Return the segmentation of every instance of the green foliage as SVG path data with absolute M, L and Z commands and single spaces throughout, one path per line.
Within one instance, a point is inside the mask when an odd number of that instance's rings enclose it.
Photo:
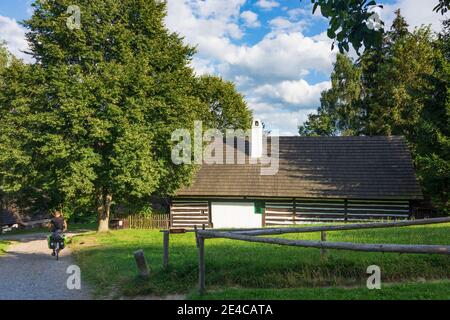
M 321 105 L 316 115 L 310 115 L 308 121 L 299 128 L 300 135 L 400 135 L 405 136 L 410 146 L 421 182 L 426 195 L 443 212 L 449 212 L 450 151 L 449 62 L 450 54 L 448 40 L 450 32 L 449 23 L 444 23 L 444 32 L 436 38 L 427 27 L 418 28 L 412 33 L 408 32 L 406 22 L 398 10 L 393 26 L 386 34 L 381 48 L 366 51 L 356 63 L 343 56 L 338 56 L 332 76 L 332 88 L 322 93 Z
M 450 0 L 439 0 L 439 3 L 434 7 L 433 11 L 437 12 L 441 12 L 441 14 L 443 14 L 447 13 L 450 8 Z
M 321 106 L 319 107 L 317 115 L 310 115 L 308 121 L 299 128 L 300 135 L 306 136 L 323 135 L 356 135 L 360 133 L 364 110 L 359 106 L 362 94 L 361 78 L 362 74 L 361 68 L 354 65 L 351 59 L 344 55 L 338 53 L 336 62 L 334 65 L 334 70 L 331 75 L 332 88 L 321 93 Z
M 236 91 L 235 85 L 231 82 L 225 81 L 219 77 L 215 76 L 203 76 L 198 79 L 196 88 L 196 92 L 202 102 L 208 105 L 210 113 L 206 115 L 205 120 L 210 128 L 216 128 L 222 131 L 226 129 L 246 129 L 250 128 L 252 119 L 252 113 L 247 107 L 246 103 L 242 95 Z
M 366 49 L 380 46 L 384 30 L 383 30 L 381 21 L 381 27 L 378 31 L 369 27 L 367 22 L 374 13 L 373 7 L 383 7 L 376 4 L 376 1 L 346 0 L 334 1 L 336 0 L 310 0 L 313 4 L 313 14 L 319 6 L 321 13 L 324 17 L 330 20 L 327 32 L 328 37 L 332 39 L 336 42 L 341 53 L 349 51 L 350 43 L 357 53 L 363 44 Z
M 420 177 L 427 192 L 436 204 L 450 215 L 450 49 L 449 45 L 447 41 L 450 36 L 450 20 L 446 20 L 444 32 L 439 38 L 436 44 L 437 56 L 434 62 L 435 72 L 427 78 L 426 86 L 421 96 L 424 106 L 418 126 L 416 127 L 417 139 L 416 163 L 420 171 Z
M 21 207 L 27 207 L 32 211 L 39 208 L 47 208 L 48 199 L 40 195 L 38 190 L 32 186 L 29 182 L 34 180 L 34 172 L 29 168 L 30 159 L 29 155 L 22 149 L 24 142 L 22 139 L 27 133 L 23 126 L 25 119 L 21 117 L 23 113 L 29 110 L 28 105 L 31 98 L 34 94 L 30 87 L 31 83 L 31 76 L 27 75 L 31 68 L 10 54 L 2 44 L 0 44 L 0 164 L 0 202 L 6 206 L 11 203 L 17 204 Z M 29 137 L 33 133 L 28 133 Z M 24 178 L 27 174 L 28 179 Z
M 5 46 L 5 44 L 0 42 L 0 81 L 2 81 L 4 71 L 7 67 L 9 62 L 10 56 L 10 55 Z
M 411 142 L 416 134 L 415 130 L 424 107 L 421 97 L 423 93 L 427 88 L 427 78 L 435 72 L 434 68 L 435 52 L 431 38 L 431 34 L 429 28 L 417 29 L 413 34 L 398 38 L 385 54 L 383 63 L 379 64 L 377 73 L 375 75 L 375 86 L 369 89 L 371 94 L 368 100 L 371 108 L 369 116 L 369 126 L 368 130 L 371 134 L 404 135 Z
M 114 195 L 117 200 L 133 197 L 138 199 L 153 192 L 170 192 L 189 180 L 191 169 L 185 166 L 176 167 L 172 164 L 169 153 L 171 133 L 175 128 L 192 126 L 194 120 L 199 117 L 202 106 L 192 92 L 195 78 L 188 64 L 194 50 L 182 44 L 181 38 L 168 32 L 163 25 L 165 4 L 155 1 L 78 1 L 82 14 L 82 28 L 71 30 L 65 24 L 68 17 L 65 9 L 72 3 L 66 0 L 35 2 L 35 14 L 24 24 L 30 31 L 27 35 L 36 63 L 27 75 L 31 78 L 25 94 L 16 96 L 30 96 L 28 90 L 37 91 L 35 96 L 19 105 L 23 112 L 10 117 L 9 131 L 20 125 L 23 131 L 11 141 L 20 140 L 20 145 L 7 149 L 18 152 L 18 156 L 8 159 L 15 166 L 22 165 L 27 167 L 24 172 L 12 171 L 21 178 L 15 179 L 16 189 L 24 186 L 25 181 L 41 188 L 59 206 L 69 203 L 82 206 L 91 205 L 96 196 Z M 13 186 L 7 180 L 6 187 Z
M 384 23 L 380 21 L 382 27 L 376 30 L 368 26 L 369 21 L 374 12 L 373 9 L 377 7 L 384 7 L 373 0 L 311 0 L 313 7 L 313 13 L 320 7 L 322 16 L 329 19 L 329 26 L 327 32 L 329 38 L 334 40 L 333 48 L 336 42 L 341 53 L 350 51 L 350 43 L 358 54 L 360 49 L 363 45 L 365 50 L 370 50 L 380 48 L 382 44 L 383 33 L 384 33 L 383 27 Z M 439 2 L 432 11 L 439 12 L 444 15 L 450 8 L 450 0 L 439 0 Z

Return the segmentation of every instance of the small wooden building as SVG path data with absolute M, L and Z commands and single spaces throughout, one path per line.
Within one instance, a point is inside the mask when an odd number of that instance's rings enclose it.
M 414 202 L 423 198 L 422 192 L 416 177 L 411 157 L 404 138 L 395 136 L 389 137 L 279 137 L 279 171 L 274 175 L 260 175 L 261 164 L 204 164 L 197 173 L 191 186 L 181 189 L 172 200 L 170 214 L 172 228 L 201 226 L 204 224 L 209 227 L 220 228 L 257 228 L 272 225 L 288 225 L 321 221 L 355 221 L 395 219 L 408 219 L 411 215 Z M 247 141 L 245 151 L 247 157 L 251 156 L 249 150 L 249 145 Z M 233 146 L 236 153 L 240 153 L 235 142 Z

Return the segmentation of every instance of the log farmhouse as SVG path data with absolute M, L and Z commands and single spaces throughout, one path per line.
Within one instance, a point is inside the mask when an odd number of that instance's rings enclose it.
M 231 148 L 224 147 L 224 158 L 227 150 L 234 150 L 233 158 L 240 153 L 244 153 L 245 163 L 223 164 L 203 164 L 197 172 L 191 185 L 183 188 L 172 199 L 170 209 L 171 228 L 190 228 L 203 225 L 214 228 L 257 228 L 274 225 L 290 225 L 311 222 L 336 221 L 397 220 L 411 217 L 414 204 L 423 198 L 420 186 L 417 180 L 411 156 L 404 138 L 399 136 L 353 137 L 278 137 L 278 171 L 272 175 L 261 175 L 261 168 L 264 164 L 252 163 L 251 159 L 262 157 L 262 150 L 270 149 L 271 137 L 267 143 L 262 143 L 263 138 L 261 122 L 256 120 L 253 124 L 251 138 L 245 139 L 244 150 L 240 150 L 236 139 L 231 144 Z

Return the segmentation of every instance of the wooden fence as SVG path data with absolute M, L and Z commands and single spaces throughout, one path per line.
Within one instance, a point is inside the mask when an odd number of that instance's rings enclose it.
M 320 249 L 324 256 L 327 249 L 348 250 L 354 251 L 377 252 L 409 253 L 422 254 L 437 254 L 450 255 L 450 245 L 392 244 L 373 244 L 342 242 L 327 242 L 326 237 L 326 231 L 349 230 L 403 227 L 417 225 L 423 225 L 443 223 L 450 223 L 450 218 L 437 218 L 431 219 L 363 224 L 353 224 L 329 226 L 323 226 L 288 228 L 276 228 L 245 230 L 226 231 L 214 230 L 195 230 L 198 250 L 199 254 L 199 291 L 202 295 L 205 290 L 205 239 L 221 238 L 241 241 L 263 243 L 278 245 L 293 246 Z M 265 235 L 276 235 L 292 233 L 303 233 L 306 232 L 321 232 L 321 241 L 299 240 L 259 237 Z M 164 266 L 167 267 L 168 263 L 168 239 L 165 239 L 164 246 Z M 164 237 L 168 236 L 167 230 Z
M 148 216 L 138 215 L 130 215 L 123 219 L 130 229 L 166 229 L 170 228 L 170 214 L 153 214 Z

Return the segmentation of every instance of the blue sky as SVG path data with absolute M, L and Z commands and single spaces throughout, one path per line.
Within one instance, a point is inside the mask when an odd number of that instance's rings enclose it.
M 166 24 L 168 28 L 181 34 L 187 43 L 197 46 L 198 52 L 192 64 L 198 74 L 215 74 L 236 83 L 238 90 L 243 93 L 256 118 L 262 119 L 271 130 L 278 130 L 283 135 L 297 135 L 297 126 L 305 120 L 308 114 L 314 112 L 319 107 L 320 92 L 330 87 L 330 75 L 336 52 L 331 52 L 331 42 L 325 35 L 327 21 L 318 14 L 312 15 L 310 0 L 168 0 L 168 13 Z M 17 22 L 27 18 L 32 14 L 31 4 L 33 0 L 0 0 L 0 40 L 6 41 L 10 51 L 29 62 L 31 60 L 21 52 L 28 47 L 24 37 L 25 31 Z M 431 24 L 433 29 L 439 31 L 442 17 L 431 10 L 438 0 L 386 0 L 380 2 L 386 6 L 379 13 L 389 27 L 392 20 L 394 10 L 400 8 L 412 28 L 424 24 Z

